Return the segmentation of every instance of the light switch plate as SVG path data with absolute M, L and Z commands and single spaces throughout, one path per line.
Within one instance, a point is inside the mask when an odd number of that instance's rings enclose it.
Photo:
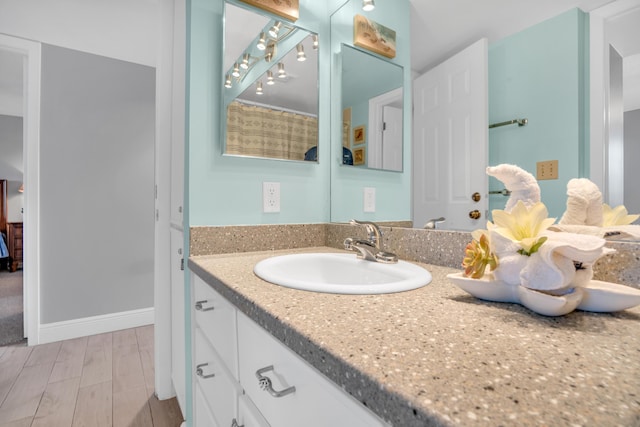
M 558 179 L 558 160 L 550 160 L 546 161 L 536 162 L 537 169 L 536 167 L 536 178 L 539 180 L 545 180 Z
M 375 212 L 376 196 L 376 189 L 372 187 L 364 187 L 364 204 L 363 211 L 366 212 L 371 213 Z

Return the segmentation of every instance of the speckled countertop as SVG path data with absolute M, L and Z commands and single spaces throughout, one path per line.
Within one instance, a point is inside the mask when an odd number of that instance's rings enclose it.
M 612 314 L 598 314 L 577 311 L 563 317 L 551 318 L 536 315 L 520 305 L 484 302 L 472 297 L 445 279 L 455 269 L 421 264 L 433 274 L 433 283 L 420 289 L 396 294 L 355 296 L 315 293 L 285 288 L 262 281 L 253 274 L 253 265 L 264 258 L 287 253 L 314 252 L 340 252 L 327 247 L 191 257 L 189 267 L 247 315 L 332 380 L 392 425 L 405 427 L 439 425 L 486 426 L 640 426 L 640 307 Z

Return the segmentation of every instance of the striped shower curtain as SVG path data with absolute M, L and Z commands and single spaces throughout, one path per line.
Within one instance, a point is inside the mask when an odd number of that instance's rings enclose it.
M 296 160 L 304 160 L 305 151 L 318 144 L 318 122 L 316 117 L 257 106 L 244 104 L 235 101 L 228 105 L 227 114 L 227 129 L 226 154 Z

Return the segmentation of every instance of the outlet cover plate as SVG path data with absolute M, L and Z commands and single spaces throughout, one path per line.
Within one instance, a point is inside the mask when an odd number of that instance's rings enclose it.
M 541 161 L 536 163 L 536 178 L 539 180 L 545 180 L 558 179 L 558 160 L 550 160 L 546 161 Z
M 275 213 L 280 212 L 280 182 L 263 182 L 263 213 Z

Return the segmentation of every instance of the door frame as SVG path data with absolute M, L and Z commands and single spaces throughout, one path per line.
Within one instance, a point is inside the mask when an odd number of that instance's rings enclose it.
M 24 57 L 23 80 L 23 181 L 25 189 L 24 195 L 23 268 L 23 311 L 24 331 L 29 346 L 39 344 L 40 307 L 39 294 L 40 277 L 39 254 L 39 177 L 40 113 L 41 49 L 40 43 L 16 37 L 0 34 L 0 49 L 18 53 Z
M 370 168 L 383 169 L 383 140 L 382 133 L 384 118 L 383 107 L 387 105 L 397 103 L 403 106 L 403 86 L 369 99 L 369 112 L 368 125 L 369 123 L 367 150 L 367 166 Z
M 589 167 L 588 177 L 602 190 L 604 202 L 609 203 L 610 187 L 620 186 L 620 182 L 610 182 L 609 175 L 607 170 L 610 128 L 609 109 L 609 90 L 608 86 L 609 78 L 609 42 L 607 38 L 605 28 L 608 21 L 639 7 L 637 0 L 619 0 L 589 12 L 589 54 L 590 62 L 589 66 L 590 82 L 590 122 L 589 159 L 588 163 Z

